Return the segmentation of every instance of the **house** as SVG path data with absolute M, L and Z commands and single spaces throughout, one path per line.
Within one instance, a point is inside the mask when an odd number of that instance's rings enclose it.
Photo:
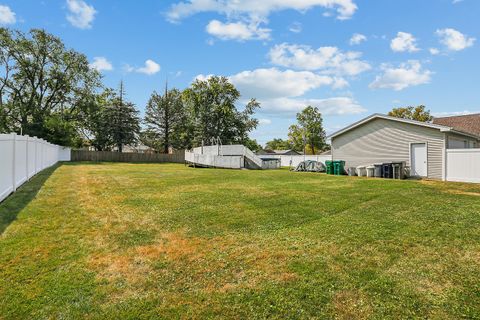
M 266 150 L 261 150 L 256 153 L 258 155 L 300 155 L 302 154 L 298 152 L 293 150 L 272 150 L 264 149 Z
M 472 114 L 468 115 L 454 116 L 449 117 L 433 118 L 433 124 L 441 125 L 445 126 L 452 127 L 460 131 L 480 136 L 480 114 Z M 466 146 L 464 140 L 455 141 L 454 139 L 451 139 L 450 143 L 457 146 L 459 148 L 468 148 L 471 146 Z
M 407 173 L 413 176 L 426 177 L 434 179 L 444 179 L 446 164 L 445 157 L 446 149 L 461 148 L 475 148 L 480 146 L 480 135 L 474 131 L 466 132 L 467 125 L 456 127 L 454 119 L 447 122 L 438 119 L 433 123 L 428 123 L 392 117 L 381 114 L 374 114 L 330 135 L 332 156 L 333 160 L 346 160 L 346 168 L 369 165 L 377 163 L 404 161 L 406 163 Z M 444 123 L 449 125 L 438 124 L 439 122 Z

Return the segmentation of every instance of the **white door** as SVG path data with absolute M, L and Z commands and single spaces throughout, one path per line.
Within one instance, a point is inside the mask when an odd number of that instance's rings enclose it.
M 421 177 L 427 177 L 428 173 L 427 168 L 427 148 L 425 143 L 416 143 L 411 145 L 411 175 Z

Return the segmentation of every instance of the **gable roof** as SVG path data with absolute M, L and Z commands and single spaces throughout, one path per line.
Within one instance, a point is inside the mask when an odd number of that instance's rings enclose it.
M 375 113 L 340 130 L 328 136 L 328 138 L 333 138 L 351 130 L 366 123 L 375 119 L 383 119 L 398 122 L 410 124 L 439 130 L 442 132 L 450 132 L 466 136 L 473 137 L 478 139 L 480 135 L 475 134 L 461 131 L 449 126 L 432 123 L 422 122 L 414 120 L 399 118 L 377 113 Z
M 471 114 L 469 115 L 454 116 L 446 117 L 434 118 L 433 121 L 434 124 L 442 125 L 451 127 L 463 132 L 470 133 L 475 135 L 480 136 L 480 114 Z

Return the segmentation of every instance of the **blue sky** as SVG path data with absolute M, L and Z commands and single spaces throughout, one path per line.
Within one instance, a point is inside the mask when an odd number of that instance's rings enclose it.
M 86 54 L 94 67 L 101 71 L 106 85 L 116 88 L 120 80 L 124 80 L 129 98 L 142 112 L 152 90 L 162 90 L 168 75 L 169 85 L 184 89 L 197 77 L 207 77 L 212 74 L 228 76 L 241 92 L 243 99 L 258 98 L 263 108 L 256 114 L 262 123 L 252 135 L 262 144 L 274 137 L 286 138 L 289 125 L 295 122 L 295 113 L 308 104 L 318 106 L 324 115 L 324 126 L 328 133 L 375 112 L 385 113 L 395 106 L 425 104 L 434 114 L 442 115 L 480 111 L 479 77 L 480 1 L 476 0 L 281 0 L 221 0 L 144 1 L 54 0 L 36 1 L 0 0 L 0 25 L 27 31 L 31 28 L 42 28 L 62 38 L 66 45 Z

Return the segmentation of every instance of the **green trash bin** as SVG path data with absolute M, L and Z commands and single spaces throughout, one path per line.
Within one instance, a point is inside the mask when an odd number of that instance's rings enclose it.
M 334 173 L 334 175 L 344 175 L 345 171 L 345 161 L 339 160 L 335 161 L 333 161 Z
M 327 160 L 326 162 L 325 160 L 326 172 L 328 174 L 334 175 L 332 174 L 334 174 L 334 170 L 333 161 L 331 161 Z

